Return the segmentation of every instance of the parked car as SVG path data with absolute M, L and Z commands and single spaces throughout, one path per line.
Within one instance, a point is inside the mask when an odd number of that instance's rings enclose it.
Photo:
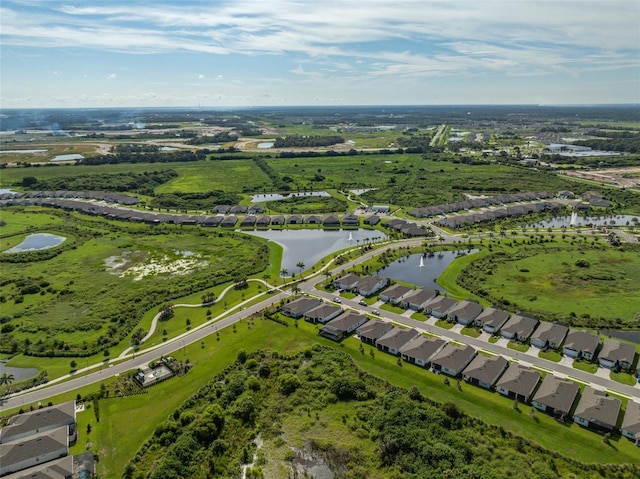
M 376 315 L 380 315 L 380 311 L 378 310 L 374 310 L 373 309 L 372 314 Z
M 341 299 L 337 297 L 336 297 L 332 299 L 334 300 L 333 301 L 336 303 L 341 303 Z
M 362 306 L 368 306 L 368 305 L 364 300 L 360 300 L 359 303 Z

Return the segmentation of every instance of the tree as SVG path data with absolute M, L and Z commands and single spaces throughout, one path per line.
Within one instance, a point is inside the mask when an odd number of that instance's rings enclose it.
M 75 360 L 71 360 L 70 365 L 71 370 L 75 370 L 77 365 L 76 361 Z
M 296 267 L 299 268 L 299 274 L 301 278 L 302 276 L 302 271 L 305 267 L 305 266 L 304 262 L 300 261 L 298 263 L 297 261 Z
M 286 268 L 282 268 L 284 269 L 281 269 L 280 274 L 283 278 L 285 285 L 286 283 L 286 279 L 288 275 L 288 270 Z
M 0 377 L 0 385 L 4 384 L 5 385 L 7 386 L 6 394 L 8 395 L 10 394 L 11 384 L 14 382 L 15 378 L 12 374 L 7 373 L 3 373 Z
M 160 315 L 159 319 L 162 321 L 165 321 L 173 317 L 174 313 L 174 307 L 172 303 L 165 303 L 160 309 Z
M 293 294 L 294 292 L 294 296 L 295 296 L 300 292 L 300 288 L 298 284 L 293 284 L 292 289 Z

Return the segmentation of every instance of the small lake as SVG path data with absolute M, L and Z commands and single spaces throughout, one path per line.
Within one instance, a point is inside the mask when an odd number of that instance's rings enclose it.
M 271 193 L 267 194 L 260 194 L 252 195 L 251 201 L 255 203 L 260 202 L 275 201 L 284 199 L 289 197 L 308 196 L 313 196 L 330 197 L 330 194 L 325 191 L 315 191 L 311 192 L 298 192 L 286 194 Z
M 257 148 L 264 149 L 272 148 L 274 145 L 274 143 L 272 142 L 262 142 L 257 144 Z
M 358 244 L 362 244 L 364 240 L 382 240 L 388 238 L 385 234 L 375 230 L 360 229 L 356 230 L 330 230 L 308 229 L 290 230 L 244 231 L 242 232 L 273 241 L 282 246 L 283 250 L 283 257 L 280 269 L 286 269 L 290 275 L 294 273 L 298 274 L 300 270 L 296 265 L 299 261 L 305 263 L 305 271 L 326 256 L 332 253 Z
M 599 333 L 619 339 L 628 341 L 633 342 L 640 345 L 640 331 L 630 331 L 612 330 L 608 331 L 599 331 Z
M 461 255 L 478 252 L 477 248 L 472 250 L 435 252 L 432 256 L 424 256 L 420 253 L 410 255 L 399 259 L 375 272 L 382 276 L 420 286 L 438 290 L 442 292 L 447 292 L 445 289 L 438 285 L 435 281 L 454 260 Z
M 601 226 L 624 226 L 627 224 L 633 224 L 633 218 L 639 220 L 639 226 L 640 224 L 640 217 L 630 215 L 626 215 L 595 217 L 583 217 L 575 215 L 570 216 L 564 216 L 541 221 L 530 226 L 533 227 L 537 227 L 546 228 L 550 227 L 555 228 L 574 226 L 580 226 L 585 227 L 586 225 Z
M 32 234 L 28 236 L 19 244 L 3 252 L 6 253 L 17 253 L 47 249 L 57 246 L 63 243 L 67 239 L 64 237 L 47 233 L 38 233 L 36 234 Z
M 65 154 L 61 155 L 57 155 L 49 161 L 55 162 L 60 161 L 66 161 L 84 159 L 85 157 L 81 154 Z
M 13 194 L 17 193 L 16 191 L 6 188 L 0 188 L 0 195 L 9 194 Z
M 42 153 L 48 151 L 45 149 L 24 149 L 22 150 L 0 150 L 0 154 L 31 154 Z
M 6 361 L 0 361 L 0 376 L 6 373 L 6 374 L 13 375 L 14 381 L 18 381 L 35 377 L 38 373 L 38 369 L 32 368 L 28 368 L 10 367 L 6 366 Z
M 175 147 L 163 146 L 158 149 L 161 151 L 176 151 L 180 149 L 176 147 Z

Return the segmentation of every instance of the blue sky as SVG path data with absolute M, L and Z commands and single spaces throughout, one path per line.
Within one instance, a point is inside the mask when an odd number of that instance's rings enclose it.
M 441 1 L 419 0 L 242 0 L 177 1 L 51 0 L 3 0 L 0 4 L 0 107 L 5 108 L 39 107 L 192 106 L 215 107 L 289 105 L 580 104 L 640 102 L 640 0 L 595 0 L 569 1 L 504 0 Z

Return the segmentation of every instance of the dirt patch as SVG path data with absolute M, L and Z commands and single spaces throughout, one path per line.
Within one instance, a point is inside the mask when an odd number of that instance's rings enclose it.
M 146 277 L 153 276 L 170 276 L 187 274 L 191 272 L 195 269 L 199 269 L 208 265 L 208 262 L 199 255 L 188 251 L 176 251 L 169 253 L 153 253 L 141 251 L 130 251 L 105 259 L 105 266 L 108 271 L 121 277 L 132 277 L 134 281 L 138 281 Z

